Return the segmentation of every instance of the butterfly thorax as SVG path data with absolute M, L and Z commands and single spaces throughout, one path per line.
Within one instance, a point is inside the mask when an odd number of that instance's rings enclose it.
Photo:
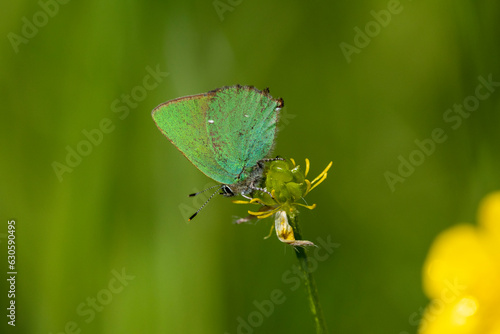
M 240 194 L 243 195 L 251 194 L 255 190 L 259 190 L 263 181 L 264 168 L 264 164 L 260 161 L 253 167 L 249 173 L 242 173 L 245 177 L 237 182 L 233 184 L 227 185 L 223 185 L 221 189 L 224 196 L 228 197 L 232 197 Z

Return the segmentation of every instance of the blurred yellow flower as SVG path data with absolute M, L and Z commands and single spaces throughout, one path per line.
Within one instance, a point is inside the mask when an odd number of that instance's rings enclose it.
M 495 192 L 484 198 L 480 205 L 478 216 L 479 226 L 468 224 L 461 224 L 445 231 L 437 237 L 430 250 L 424 265 L 423 274 L 424 291 L 431 300 L 424 312 L 420 323 L 419 334 L 500 334 L 500 192 Z

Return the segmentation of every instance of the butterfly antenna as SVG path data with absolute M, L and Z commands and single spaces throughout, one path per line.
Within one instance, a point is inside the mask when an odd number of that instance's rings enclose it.
M 201 207 L 187 220 L 190 221 L 206 206 L 206 205 L 218 192 L 222 185 L 217 185 L 218 189 L 213 193 Z M 208 188 L 203 191 L 214 188 L 215 186 Z M 191 194 L 194 196 L 200 193 L 195 193 L 197 194 Z
M 218 188 L 222 187 L 219 185 L 215 185 L 211 187 L 210 187 L 198 192 L 194 193 L 188 195 L 188 197 L 192 197 L 197 196 L 197 195 L 206 191 L 212 189 L 216 187 L 220 187 Z

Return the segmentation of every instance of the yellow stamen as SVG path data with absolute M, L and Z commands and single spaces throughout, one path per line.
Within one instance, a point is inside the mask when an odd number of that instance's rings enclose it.
M 248 204 L 252 203 L 250 201 L 238 200 L 233 200 L 232 203 L 237 204 Z
M 262 201 L 258 198 L 252 198 L 249 202 L 249 203 L 254 204 L 259 204 L 264 205 L 264 203 L 262 203 Z
M 310 163 L 309 159 L 306 158 L 305 160 L 306 164 L 305 175 L 305 177 L 307 177 L 310 167 Z
M 258 198 L 252 198 L 252 199 L 248 201 L 242 200 L 233 200 L 232 203 L 237 204 L 255 204 L 264 205 L 264 203 Z
M 333 162 L 330 162 L 323 172 L 318 175 L 311 183 L 312 184 L 313 184 L 317 181 L 323 177 L 323 175 L 327 175 L 326 174 L 330 168 L 332 166 Z M 322 182 L 324 179 L 321 181 Z M 326 179 L 326 176 L 325 177 Z
M 256 217 L 267 214 L 269 212 L 267 211 L 256 211 L 258 212 L 253 211 L 249 211 L 247 212 L 251 215 L 258 216 Z
M 269 217 L 275 213 L 276 211 L 277 210 L 273 210 L 268 212 L 267 213 L 267 214 L 262 215 L 258 216 L 258 219 L 263 219 Z
M 314 184 L 311 188 L 310 191 L 311 191 L 317 186 L 320 184 L 326 179 L 327 175 L 326 173 L 322 175 L 321 179 Z
M 310 205 L 310 206 L 299 203 L 295 203 L 295 204 L 306 208 L 312 210 L 315 208 L 316 208 L 316 204 Z
M 269 235 L 268 234 L 265 238 L 264 236 L 264 239 L 267 239 L 272 236 L 273 231 L 274 229 L 274 225 L 271 225 L 271 229 Z
M 294 160 L 295 159 L 290 158 L 291 162 L 292 161 L 294 168 L 296 165 L 296 164 Z
M 252 215 L 256 216 L 259 220 L 260 219 L 266 218 L 270 216 L 276 212 L 278 208 L 276 208 L 270 211 L 262 211 L 256 212 L 248 211 L 249 214 Z

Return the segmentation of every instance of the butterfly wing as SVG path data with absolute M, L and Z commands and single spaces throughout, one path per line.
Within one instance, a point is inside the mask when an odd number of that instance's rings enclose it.
M 199 170 L 209 177 L 221 183 L 232 184 L 246 177 L 245 169 L 253 166 L 268 155 L 274 144 L 279 109 L 283 104 L 283 100 L 272 98 L 266 90 L 260 91 L 253 87 L 236 85 L 217 89 L 207 93 L 178 98 L 161 104 L 153 110 L 152 116 L 158 128 Z
M 209 177 L 221 183 L 232 183 L 232 177 L 220 166 L 215 158 L 212 148 L 212 143 L 207 132 L 207 111 L 209 108 L 210 95 L 206 94 L 195 95 L 183 97 L 166 102 L 155 108 L 152 112 L 152 116 L 157 126 L 164 135 L 201 171 Z
M 284 105 L 282 99 L 274 99 L 267 90 L 261 91 L 251 86 L 236 86 L 224 87 L 208 93 L 212 94 L 207 108 L 208 126 L 208 136 L 217 162 L 233 179 L 230 183 L 234 183 L 246 177 L 245 169 L 254 165 L 269 154 L 274 144 L 279 109 Z

